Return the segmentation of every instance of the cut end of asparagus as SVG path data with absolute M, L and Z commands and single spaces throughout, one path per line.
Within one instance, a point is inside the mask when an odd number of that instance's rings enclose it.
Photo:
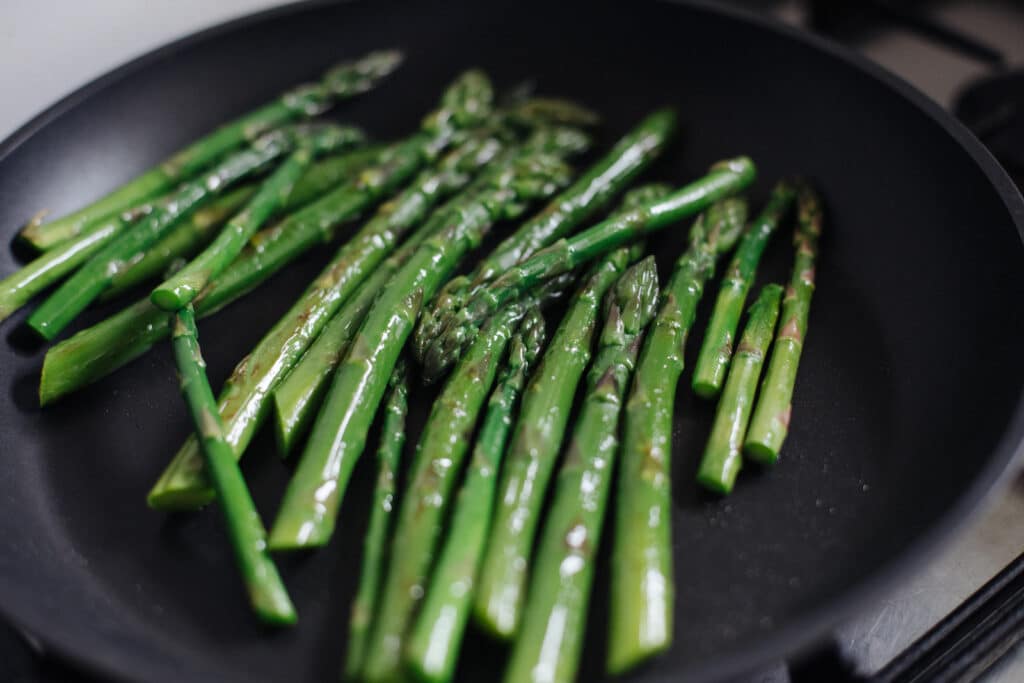
M 268 538 L 268 548 L 273 552 L 290 552 L 313 549 L 326 546 L 330 539 L 333 532 L 333 522 L 325 519 L 318 522 L 306 521 L 300 524 L 297 528 L 290 524 L 275 524 Z
M 699 484 L 711 492 L 722 495 L 726 495 L 732 492 L 737 475 L 739 471 L 739 467 L 733 466 L 722 472 L 717 472 L 706 470 L 703 467 L 699 470 L 696 478 Z
M 174 312 L 184 307 L 193 301 L 198 294 L 197 290 L 186 284 L 181 284 L 172 288 L 167 288 L 161 287 L 153 290 L 150 296 L 150 300 L 154 305 L 163 310 L 169 312 Z
M 706 399 L 713 399 L 719 396 L 721 385 L 711 380 L 704 378 L 698 378 L 694 377 L 692 387 L 695 393 L 699 396 Z
M 608 673 L 614 676 L 620 676 L 634 669 L 641 664 L 654 657 L 668 650 L 671 645 L 671 638 L 655 643 L 645 643 L 626 649 L 616 648 L 612 642 L 606 668 Z
M 277 627 L 287 627 L 294 626 L 298 620 L 297 612 L 279 577 L 275 577 L 275 581 L 270 583 L 280 590 L 268 590 L 266 585 L 250 589 L 250 602 L 255 613 L 261 622 L 267 625 Z
M 192 511 L 203 507 L 215 499 L 215 492 L 209 488 L 196 488 L 176 489 L 163 486 L 158 483 L 147 496 L 147 504 L 151 509 L 168 512 L 185 511 Z
M 779 451 L 770 444 L 760 441 L 755 441 L 747 440 L 744 445 L 744 452 L 748 458 L 755 462 L 765 465 L 774 465 L 779 459 Z

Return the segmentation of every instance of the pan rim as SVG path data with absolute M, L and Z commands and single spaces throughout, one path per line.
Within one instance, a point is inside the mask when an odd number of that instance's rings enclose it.
M 980 511 L 983 500 L 1007 479 L 1003 476 L 1024 449 L 1024 392 L 1023 388 L 1005 431 L 978 474 L 943 514 L 935 518 L 926 531 L 838 597 L 808 608 L 785 625 L 766 634 L 756 643 L 747 643 L 707 663 L 697 665 L 687 675 L 688 679 L 715 680 L 743 674 L 806 649 L 864 603 L 923 565 Z M 718 5 L 708 0 L 658 0 L 752 25 L 816 50 L 879 81 L 941 127 L 963 149 L 984 174 L 1006 208 L 1019 236 L 1024 243 L 1024 200 L 1011 179 L 987 149 L 965 126 L 907 81 L 856 52 L 830 40 L 745 9 Z M 0 143 L 0 163 L 50 123 L 110 85 L 192 45 L 257 23 L 338 4 L 327 0 L 299 0 L 226 20 L 172 41 L 132 59 L 77 88 L 24 123 Z M 31 601 L 13 602 L 5 599 L 0 605 L 0 615 L 15 627 L 29 633 L 55 654 L 90 671 L 122 679 L 140 670 L 127 663 L 134 658 L 111 648 L 91 648 L 78 631 L 62 628 L 51 612 L 33 608 Z M 158 668 L 164 675 L 181 676 L 180 664 L 167 659 Z M 148 676 L 157 673 L 149 661 Z M 671 673 L 662 680 L 678 680 Z

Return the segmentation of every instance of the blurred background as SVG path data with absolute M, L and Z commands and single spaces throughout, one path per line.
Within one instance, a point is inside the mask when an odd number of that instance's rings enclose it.
M 908 662 L 940 660 L 963 669 L 965 676 L 956 680 L 1024 681 L 1024 653 L 1018 642 L 1024 634 L 1024 488 L 1019 477 L 992 496 L 988 505 L 932 563 L 873 604 L 864 605 L 863 614 L 838 630 L 833 640 L 798 661 L 782 663 L 747 679 L 764 683 L 794 681 L 911 680 L 892 673 Z M 904 78 L 956 116 L 975 133 L 1020 184 L 1024 181 L 1024 3 L 1005 0 L 900 1 L 788 0 L 730 0 L 724 3 L 775 17 L 791 25 L 836 40 Z M 5 138 L 37 114 L 78 87 L 137 56 L 199 29 L 280 4 L 279 0 L 162 0 L 142 3 L 137 0 L 1 0 L 0 19 L 0 139 Z M 75 667 L 49 657 L 32 639 L 0 623 L 0 680 L 29 681 L 90 680 Z

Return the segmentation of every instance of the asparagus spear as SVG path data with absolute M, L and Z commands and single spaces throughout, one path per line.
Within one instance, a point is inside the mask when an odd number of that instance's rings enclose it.
M 506 302 L 512 300 L 531 287 L 538 281 L 564 272 L 651 231 L 656 230 L 702 210 L 715 201 L 743 189 L 753 181 L 755 174 L 754 164 L 745 156 L 716 163 L 706 176 L 680 189 L 659 201 L 638 208 L 627 214 L 606 220 L 568 239 L 562 239 L 509 270 L 477 293 L 457 314 L 452 316 L 438 339 L 430 348 L 423 361 L 425 377 L 438 377 L 457 359 L 463 347 L 474 335 L 481 321 Z
M 235 259 L 247 242 L 262 225 L 281 209 L 305 172 L 316 157 L 336 151 L 351 144 L 352 138 L 339 129 L 326 128 L 299 142 L 294 152 L 260 185 L 259 189 L 242 210 L 233 216 L 214 241 L 186 266 L 153 290 L 150 299 L 159 307 L 168 311 L 175 311 L 190 303 L 203 288 Z
M 486 542 L 496 493 L 497 475 L 511 428 L 515 409 L 529 371 L 544 343 L 544 319 L 535 308 L 526 314 L 510 344 L 507 361 L 497 385 L 489 400 L 476 440 L 468 473 L 459 493 L 449 530 L 425 596 L 425 601 L 409 637 L 405 661 L 421 680 L 436 682 L 451 681 L 474 594 L 474 583 Z
M 795 256 L 791 279 L 783 300 L 780 322 L 766 375 L 763 381 L 744 446 L 745 453 L 754 460 L 768 464 L 776 462 L 788 431 L 792 407 L 791 402 L 799 361 L 807 331 L 810 303 L 815 287 L 815 263 L 821 230 L 822 214 L 820 200 L 815 192 L 807 186 L 801 186 L 798 191 L 797 207 L 798 217 L 794 238 Z
M 275 100 L 221 127 L 178 152 L 170 158 L 89 205 L 62 218 L 46 223 L 31 223 L 21 232 L 21 238 L 38 248 L 45 250 L 85 232 L 98 222 L 157 196 L 190 179 L 232 150 L 254 141 L 269 131 L 291 121 L 311 117 L 324 111 L 335 102 L 369 90 L 399 65 L 402 57 L 398 51 L 371 52 L 357 60 L 339 64 L 327 71 L 319 83 L 302 85 L 284 93 Z
M 511 638 L 517 629 L 525 577 L 525 563 L 531 547 L 537 518 L 549 478 L 559 451 L 578 383 L 589 361 L 592 338 L 595 332 L 601 299 L 639 251 L 621 247 L 602 258 L 591 270 L 569 304 L 568 309 L 525 392 L 502 472 L 498 500 L 481 569 L 474 604 L 474 614 L 477 621 L 490 632 L 502 638 Z
M 413 327 L 422 301 L 429 298 L 453 271 L 465 254 L 478 243 L 496 221 L 520 214 L 531 201 L 550 195 L 568 180 L 569 169 L 557 158 L 538 151 L 518 159 L 480 190 L 445 213 L 443 229 L 428 238 L 396 274 L 369 311 L 335 376 L 294 476 L 289 485 L 271 535 L 271 547 L 282 549 L 318 546 L 326 543 L 333 531 L 336 513 L 356 460 L 362 452 L 370 421 L 383 392 L 383 385 Z
M 779 314 L 779 305 L 783 291 L 782 286 L 771 284 L 765 286 L 750 310 L 746 327 L 735 354 L 718 407 L 712 429 L 697 475 L 698 482 L 715 493 L 727 494 L 731 492 L 742 463 L 741 450 L 754 402 L 757 384 Z
M 396 505 L 395 498 L 396 478 L 406 438 L 405 426 L 407 410 L 408 379 L 405 364 L 400 361 L 396 366 L 389 381 L 389 392 L 385 403 L 380 445 L 377 452 L 378 473 L 368 530 L 365 538 L 359 585 L 352 607 L 349 625 L 349 635 L 345 666 L 346 677 L 352 679 L 360 677 L 366 657 L 370 628 L 376 611 L 382 576 L 387 539 L 393 510 Z
M 150 213 L 156 202 L 139 205 L 125 213 L 103 220 L 78 236 L 50 249 L 25 266 L 0 282 L 0 322 L 35 296 L 59 281 L 88 259 L 129 224 Z M 100 297 L 102 301 L 115 298 L 134 286 L 163 272 L 174 259 L 194 253 L 229 216 L 252 196 L 256 188 L 251 184 L 231 190 L 193 213 L 142 255 L 112 276 L 110 285 Z M 318 162 L 300 180 L 282 208 L 282 213 L 302 206 L 365 166 L 380 150 L 380 146 L 370 146 Z
M 266 134 L 248 149 L 231 155 L 206 174 L 184 184 L 168 199 L 147 216 L 104 246 L 36 310 L 28 319 L 28 325 L 45 339 L 51 340 L 87 306 L 108 287 L 114 273 L 124 268 L 168 232 L 193 209 L 241 179 L 261 171 L 292 147 L 297 139 L 308 134 L 304 131 L 282 130 Z M 341 135 L 363 135 L 352 129 L 338 129 Z
M 493 158 L 500 145 L 494 138 L 473 138 L 458 149 L 437 169 L 429 169 L 396 198 L 383 206 L 376 216 L 342 247 L 302 296 L 238 365 L 222 389 L 219 404 L 220 414 L 228 429 L 227 438 L 237 458 L 241 456 L 268 411 L 272 391 L 299 359 L 331 317 L 408 230 L 420 222 L 441 196 L 462 186 L 474 170 Z M 212 494 L 201 468 L 193 438 L 183 446 L 153 488 L 148 499 L 150 505 L 159 509 L 175 509 L 205 504 Z
M 703 341 L 695 368 L 692 383 L 694 391 L 699 395 L 710 398 L 718 395 L 722 388 L 733 352 L 733 343 L 746 297 L 756 275 L 757 265 L 768 242 L 781 220 L 788 211 L 795 195 L 792 185 L 784 180 L 774 187 L 768 202 L 760 214 L 741 239 L 732 260 L 725 273 Z
M 668 108 L 650 114 L 625 136 L 602 158 L 576 179 L 572 185 L 556 197 L 542 210 L 501 243 L 466 276 L 453 279 L 442 290 L 431 307 L 425 311 L 416 331 L 413 348 L 418 359 L 423 359 L 451 316 L 465 303 L 474 292 L 541 248 L 567 234 L 606 206 L 609 201 L 660 155 L 675 127 L 675 113 Z
M 419 440 L 408 485 L 402 497 L 386 575 L 365 666 L 364 677 L 370 681 L 389 681 L 401 670 L 404 641 L 418 602 L 424 591 L 454 484 L 458 478 L 480 410 L 496 378 L 506 346 L 530 305 L 524 302 L 518 302 L 500 311 L 487 322 L 486 331 L 469 350 L 436 401 Z
M 229 536 L 239 568 L 247 587 L 252 608 L 261 620 L 271 624 L 288 625 L 296 623 L 297 615 L 275 566 L 266 549 L 266 534 L 241 472 L 223 436 L 223 427 L 217 416 L 214 399 L 205 371 L 205 363 L 200 352 L 193 308 L 189 306 L 175 313 L 172 345 L 182 391 L 201 442 L 203 455 L 223 510 Z
M 733 247 L 746 219 L 746 203 L 734 198 L 714 204 L 691 228 L 688 248 L 677 261 L 672 276 L 662 292 L 659 311 L 645 339 L 626 404 L 618 481 L 615 542 L 612 557 L 612 591 L 608 669 L 617 674 L 669 646 L 672 635 L 672 604 L 674 591 L 671 550 L 669 461 L 676 387 L 683 368 L 683 351 L 705 284 L 711 279 L 718 257 Z
M 654 315 L 658 290 L 657 270 L 652 256 L 629 269 L 607 296 L 605 322 L 601 335 L 598 352 L 588 372 L 587 389 L 557 481 L 554 502 L 546 520 L 531 575 L 529 594 L 522 625 L 513 647 L 505 677 L 506 682 L 533 681 L 569 682 L 575 680 L 586 626 L 587 609 L 611 481 L 612 468 L 619 447 L 618 432 L 623 396 L 629 383 L 646 326 Z
M 413 172 L 408 167 L 420 163 L 420 154 L 424 149 L 432 153 L 448 144 L 456 132 L 450 123 L 456 116 L 431 116 L 424 124 L 427 131 L 389 149 L 375 166 L 363 172 L 356 181 L 342 185 L 275 226 L 262 230 L 254 236 L 246 250 L 222 275 L 214 280 L 194 302 L 198 316 L 209 315 L 249 292 L 314 245 L 330 241 L 338 226 L 361 212 L 386 190 L 381 183 L 392 182 L 395 176 Z M 45 405 L 108 374 L 139 356 L 168 334 L 167 317 L 147 299 L 55 346 L 47 353 L 40 383 L 40 401 Z M 461 108 L 469 113 L 485 110 L 491 92 L 486 78 L 477 72 L 469 72 L 458 79 L 446 92 L 442 100 L 442 110 Z

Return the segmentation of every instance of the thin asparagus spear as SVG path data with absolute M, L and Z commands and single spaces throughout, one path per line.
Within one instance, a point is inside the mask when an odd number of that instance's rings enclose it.
M 441 196 L 465 184 L 472 172 L 493 158 L 500 145 L 494 138 L 485 137 L 469 141 L 453 153 L 440 168 L 427 170 L 408 188 L 386 205 L 335 256 L 299 299 L 236 367 L 221 391 L 219 403 L 220 414 L 228 429 L 227 439 L 239 459 L 268 411 L 272 391 L 299 359 L 331 317 L 407 231 L 419 223 Z M 205 504 L 213 494 L 203 474 L 194 440 L 185 443 L 153 488 L 148 498 L 149 504 L 158 509 L 180 509 Z
M 405 364 L 400 361 L 396 366 L 389 381 L 389 392 L 385 403 L 380 445 L 377 452 L 378 472 L 369 524 L 363 545 L 364 549 L 359 584 L 351 610 L 348 645 L 345 663 L 346 678 L 355 679 L 361 675 L 366 657 L 371 625 L 376 612 L 382 576 L 386 546 L 395 500 L 396 478 L 406 438 L 405 426 L 407 410 L 408 379 Z
M 187 265 L 152 291 L 150 299 L 159 307 L 168 311 L 176 311 L 192 301 L 211 279 L 220 274 L 237 256 L 251 237 L 276 213 L 283 207 L 292 191 L 316 157 L 336 151 L 350 144 L 350 138 L 338 129 L 327 128 L 300 142 L 295 150 L 260 186 L 257 192 L 240 212 L 234 215 L 213 242 Z
M 431 152 L 441 149 L 451 141 L 455 131 L 448 122 L 455 116 L 431 116 L 424 124 L 430 134 L 419 134 L 388 149 L 378 164 L 362 173 L 356 181 L 342 185 L 278 224 L 256 234 L 242 255 L 196 299 L 195 308 L 201 317 L 212 314 L 254 289 L 280 269 L 317 244 L 329 242 L 341 224 L 362 212 L 386 190 L 383 183 L 405 173 L 412 164 L 418 164 L 424 147 Z M 55 346 L 46 354 L 40 385 L 40 401 L 45 405 L 108 374 L 139 356 L 168 334 L 167 317 L 147 299 Z M 455 82 L 442 99 L 442 109 L 461 107 L 470 112 L 483 111 L 487 104 L 480 98 L 491 91 L 485 77 L 476 72 L 469 72 Z
M 52 248 L 0 282 L 0 322 L 35 296 L 59 281 L 88 259 L 128 225 L 153 210 L 154 202 L 135 207 L 128 212 L 101 221 L 83 233 Z M 230 191 L 194 212 L 141 256 L 113 275 L 109 286 L 99 299 L 109 300 L 122 294 L 128 289 L 165 271 L 174 258 L 190 255 L 211 237 L 211 233 L 250 198 L 256 189 L 253 185 L 246 185 Z M 381 151 L 379 146 L 371 146 L 316 163 L 301 179 L 283 207 L 282 211 L 300 207 L 359 170 Z
M 384 383 L 410 333 L 423 300 L 431 297 L 472 247 L 476 246 L 496 221 L 520 214 L 530 202 L 550 195 L 568 180 L 569 170 L 561 160 L 540 151 L 520 157 L 478 192 L 445 213 L 445 227 L 427 239 L 395 275 L 368 312 L 335 377 L 317 419 L 295 475 L 289 485 L 271 535 L 271 547 L 281 549 L 311 547 L 325 544 L 333 531 L 337 511 L 356 460 L 362 452 L 370 422 L 383 393 Z
M 326 110 L 335 102 L 369 90 L 399 65 L 402 58 L 401 53 L 391 50 L 370 53 L 357 60 L 339 64 L 327 71 L 319 83 L 302 85 L 285 92 L 275 100 L 221 127 L 178 152 L 173 156 L 91 204 L 62 218 L 46 223 L 31 223 L 21 232 L 21 238 L 39 249 L 45 250 L 81 234 L 100 221 L 166 192 L 181 182 L 189 180 L 231 151 L 257 139 L 270 130 L 289 122 L 314 116 Z
M 618 481 L 615 540 L 612 556 L 612 584 L 608 671 L 618 674 L 670 645 L 672 636 L 672 606 L 674 592 L 670 519 L 670 453 L 676 388 L 683 368 L 685 343 L 706 283 L 711 279 L 718 258 L 733 247 L 746 221 L 746 203 L 735 198 L 716 203 L 696 221 L 690 232 L 689 247 L 677 261 L 668 285 L 662 290 L 659 312 L 645 338 L 626 404 Z
M 510 268 L 566 234 L 604 208 L 614 197 L 659 156 L 670 138 L 675 127 L 676 115 L 671 109 L 663 109 L 650 114 L 628 133 L 602 158 L 576 179 L 572 185 L 553 199 L 548 205 L 497 246 L 468 276 L 453 279 L 442 290 L 431 307 L 425 311 L 414 336 L 414 352 L 421 361 L 452 315 L 479 289 Z
M 531 573 L 530 588 L 521 628 L 515 641 L 504 680 L 509 683 L 528 681 L 572 682 L 576 677 L 586 624 L 588 604 L 616 455 L 619 447 L 618 432 L 623 396 L 628 386 L 645 329 L 654 314 L 658 292 L 657 270 L 652 256 L 628 270 L 606 297 L 606 314 L 597 354 L 588 372 L 587 389 L 557 481 L 554 502 L 548 514 Z
M 242 474 L 223 437 L 223 428 L 217 416 L 215 403 L 205 370 L 205 363 L 200 352 L 193 308 L 189 306 L 175 313 L 172 343 L 182 391 L 201 442 L 203 455 L 223 510 L 229 536 L 239 568 L 246 585 L 253 610 L 262 621 L 277 625 L 289 625 L 296 623 L 297 615 L 275 566 L 266 549 L 266 534 Z
M 787 212 L 795 196 L 794 189 L 790 183 L 784 181 L 775 185 L 768 202 L 758 217 L 742 237 L 730 264 L 725 272 L 695 367 L 692 386 L 697 395 L 710 398 L 718 395 L 722 388 L 733 352 L 733 344 L 746 298 L 756 275 L 757 266 L 768 241 Z
M 517 629 L 525 580 L 526 559 L 532 545 L 535 527 L 548 482 L 558 454 L 578 384 L 591 357 L 592 339 L 597 328 L 600 304 L 605 293 L 639 253 L 638 249 L 620 248 L 602 258 L 592 269 L 570 302 L 566 313 L 523 395 L 522 404 L 502 470 L 498 500 L 481 569 L 474 604 L 474 615 L 477 622 L 492 634 L 509 640 Z
M 744 446 L 744 452 L 755 461 L 771 465 L 778 460 L 780 450 L 787 435 L 792 409 L 792 398 L 800 357 L 807 332 L 810 305 L 815 286 L 815 263 L 822 224 L 822 212 L 820 200 L 815 192 L 807 186 L 801 186 L 798 191 L 798 219 L 794 236 L 795 254 L 792 276 L 784 297 L 779 325 L 765 377 L 762 384 Z
M 105 245 L 94 255 L 29 317 L 28 325 L 42 337 L 50 341 L 87 306 L 108 287 L 113 274 L 123 269 L 168 232 L 193 209 L 241 179 L 262 171 L 294 145 L 297 138 L 306 137 L 307 131 L 281 130 L 264 135 L 250 148 L 231 155 L 213 169 L 194 180 L 185 183 L 165 202 L 148 215 Z M 339 134 L 363 136 L 353 129 L 339 129 Z
M 606 220 L 568 239 L 563 238 L 512 268 L 475 294 L 468 304 L 451 317 L 438 339 L 430 348 L 423 361 L 425 377 L 439 377 L 458 357 L 466 343 L 475 335 L 481 321 L 506 302 L 514 299 L 534 285 L 538 279 L 545 279 L 566 271 L 649 232 L 660 229 L 704 209 L 716 200 L 735 193 L 750 184 L 755 176 L 755 167 L 747 157 L 739 157 L 714 164 L 708 174 L 655 203 L 640 207 L 627 214 Z
M 779 285 L 771 284 L 765 286 L 750 310 L 747 323 L 729 371 L 706 448 L 697 475 L 697 481 L 710 490 L 723 495 L 731 492 L 742 464 L 741 450 L 752 410 L 758 381 L 778 317 L 783 288 Z
M 497 487 L 497 475 L 511 429 L 515 410 L 527 376 L 544 343 L 544 318 L 533 308 L 524 318 L 510 344 L 507 361 L 497 385 L 489 400 L 476 440 L 468 473 L 459 493 L 449 530 L 425 596 L 425 602 L 415 622 L 406 651 L 406 662 L 421 680 L 435 682 L 448 681 L 452 678 L 474 594 L 474 583 L 486 543 Z
M 401 670 L 404 642 L 418 603 L 424 591 L 443 526 L 453 487 L 460 473 L 480 411 L 495 380 L 507 345 L 519 322 L 530 307 L 530 303 L 518 302 L 498 312 L 487 322 L 486 331 L 469 350 L 436 401 L 418 444 L 408 485 L 402 496 L 390 556 L 364 670 L 364 678 L 369 681 L 389 681 Z

